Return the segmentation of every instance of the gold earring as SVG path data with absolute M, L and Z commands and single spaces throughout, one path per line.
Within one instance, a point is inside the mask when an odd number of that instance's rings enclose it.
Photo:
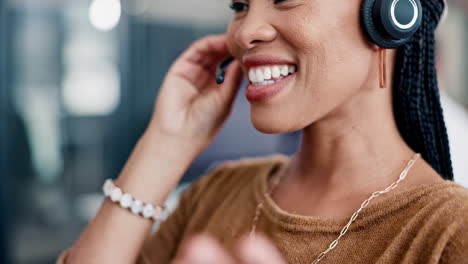
M 379 87 L 382 88 L 386 88 L 386 49 L 382 48 L 379 47 Z

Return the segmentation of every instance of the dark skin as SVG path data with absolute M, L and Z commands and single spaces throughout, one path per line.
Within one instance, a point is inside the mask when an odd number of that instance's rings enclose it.
M 274 194 L 274 199 L 281 208 L 297 214 L 326 217 L 343 217 L 351 215 L 368 195 L 393 183 L 414 153 L 404 141 L 397 128 L 393 114 L 391 100 L 392 72 L 396 50 L 387 50 L 387 89 L 379 88 L 379 48 L 368 40 L 362 31 L 359 20 L 360 0 L 344 1 L 337 0 L 323 1 L 297 0 L 286 1 L 250 0 L 245 11 L 238 12 L 228 28 L 227 39 L 229 49 L 240 62 L 246 56 L 271 54 L 295 61 L 298 71 L 291 84 L 292 89 L 281 96 L 265 102 L 251 102 L 251 121 L 258 130 L 267 133 L 283 133 L 302 129 L 303 137 L 299 151 L 293 156 L 293 160 L 284 171 L 285 179 Z M 422 158 L 413 168 L 409 176 L 394 193 L 419 184 L 430 183 L 443 180 Z M 249 70 L 242 66 L 244 73 Z
M 292 74 L 281 92 L 267 101 L 250 102 L 251 122 L 256 129 L 265 133 L 282 133 L 299 130 L 303 132 L 303 139 L 299 150 L 279 173 L 284 179 L 272 196 L 274 202 L 285 211 L 300 215 L 327 218 L 349 218 L 362 202 L 374 192 L 383 189 L 395 181 L 414 153 L 403 140 L 395 124 L 391 102 L 392 73 L 395 51 L 387 50 L 387 88 L 379 89 L 379 49 L 366 38 L 359 23 L 360 0 L 286 0 L 235 0 L 239 12 L 233 17 L 226 34 L 205 37 L 192 44 L 171 66 L 159 91 L 151 120 L 116 181 L 116 185 L 147 203 L 161 205 L 176 186 L 192 162 L 213 140 L 229 116 L 238 90 L 242 75 L 246 76 L 248 70 L 242 62 L 246 57 L 257 55 L 280 57 L 294 63 L 298 71 Z M 107 199 L 69 252 L 67 263 L 133 263 L 138 256 L 152 225 L 151 221 L 128 213 Z M 182 242 L 182 249 L 173 263 L 180 264 L 210 263 L 225 264 L 253 263 L 262 264 L 285 264 L 282 255 L 269 240 L 259 235 L 255 241 L 243 236 L 236 249 L 237 257 L 231 255 L 214 239 L 207 235 L 199 235 Z M 373 202 L 418 185 L 436 182 L 443 179 L 421 158 L 415 164 L 405 180 L 394 191 L 376 198 Z M 229 66 L 224 84 L 217 86 L 214 76 L 216 65 L 230 54 L 237 59 Z
M 405 142 L 398 131 L 392 110 L 391 92 L 395 50 L 387 50 L 387 85 L 385 89 L 379 88 L 379 49 L 366 38 L 359 23 L 360 0 L 343 1 L 339 0 L 316 1 L 306 0 L 275 1 L 267 0 L 236 0 L 238 7 L 242 7 L 233 18 L 228 28 L 225 41 L 229 52 L 240 62 L 246 57 L 256 55 L 272 55 L 294 61 L 298 70 L 287 92 L 271 100 L 251 103 L 251 122 L 257 130 L 266 133 L 284 133 L 302 129 L 303 137 L 300 148 L 288 165 L 278 172 L 285 178 L 272 195 L 273 200 L 285 211 L 300 215 L 330 218 L 349 218 L 373 192 L 384 189 L 397 179 L 402 170 L 415 153 Z M 184 244 L 184 253 L 175 263 L 197 263 L 195 259 L 208 258 L 210 254 L 219 255 L 217 263 L 236 263 L 216 241 L 202 235 Z M 417 161 L 404 181 L 394 190 L 373 200 L 373 202 L 418 185 L 443 181 L 442 177 L 422 158 Z M 267 239 L 245 246 L 247 239 L 239 241 L 239 256 L 246 255 L 245 250 L 263 248 L 251 252 L 267 252 L 255 263 L 284 263 L 279 253 Z M 201 248 L 211 243 L 211 253 L 206 255 Z M 240 64 L 242 72 L 247 75 L 249 69 Z

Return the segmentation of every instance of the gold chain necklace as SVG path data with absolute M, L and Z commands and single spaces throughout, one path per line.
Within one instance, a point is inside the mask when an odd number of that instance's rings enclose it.
M 361 211 L 369 204 L 371 200 L 396 188 L 400 182 L 404 179 L 413 165 L 420 156 L 420 153 L 416 153 L 411 160 L 409 160 L 405 168 L 401 173 L 398 179 L 383 190 L 374 192 L 370 197 L 363 202 L 358 210 L 353 213 L 348 222 L 342 229 L 338 237 L 330 244 L 326 250 L 320 253 L 317 257 L 311 264 L 316 264 L 320 262 L 325 256 L 329 252 L 336 247 L 338 243 L 340 238 L 345 235 L 348 230 L 350 225 L 355 221 Z M 261 202 L 257 205 L 255 215 L 253 219 L 252 227 L 250 233 L 250 237 L 255 237 L 256 224 L 258 220 L 260 215 L 260 211 L 264 204 L 265 200 L 265 196 L 271 195 L 271 194 L 279 183 L 280 183 L 281 177 L 277 176 L 272 177 L 271 184 L 272 187 L 264 193 L 264 196 Z

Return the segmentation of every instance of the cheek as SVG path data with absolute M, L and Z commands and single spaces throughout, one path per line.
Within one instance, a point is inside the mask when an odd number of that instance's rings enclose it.
M 372 66 L 372 55 L 373 51 L 369 42 L 365 37 L 360 24 L 360 14 L 359 5 L 349 3 L 342 8 L 335 10 L 338 18 L 331 21 L 327 26 L 322 35 L 324 40 L 323 44 L 326 50 L 328 69 L 331 73 L 335 74 L 334 79 L 339 82 L 348 86 L 352 89 L 357 89 L 363 86 L 369 74 L 370 67 Z
M 281 33 L 293 47 L 300 64 L 301 74 L 290 102 L 295 102 L 295 107 L 285 108 L 290 110 L 289 115 L 293 114 L 308 113 L 305 120 L 296 120 L 304 126 L 321 118 L 341 105 L 349 98 L 360 91 L 365 85 L 372 70 L 373 61 L 371 49 L 362 41 L 358 25 L 325 24 L 317 26 L 307 21 L 296 20 L 297 24 L 288 26 L 295 29 Z
M 229 24 L 226 31 L 227 42 L 227 46 L 230 53 L 232 55 L 237 58 L 239 58 L 239 54 L 240 54 L 237 46 L 235 43 L 235 33 L 237 29 L 238 25 L 237 26 L 238 23 L 232 20 Z
M 307 71 L 307 76 L 316 78 L 330 76 L 328 79 L 343 79 L 339 74 L 349 71 L 359 75 L 367 74 L 369 66 L 369 60 L 372 50 L 362 31 L 360 24 L 360 5 L 354 0 L 339 4 L 335 3 L 336 1 L 330 0 L 331 3 L 310 4 L 302 8 L 295 9 L 288 16 L 295 18 L 284 21 L 288 21 L 287 30 L 282 30 L 281 35 L 285 36 L 287 42 L 292 45 L 299 60 L 303 60 Z
M 318 53 L 308 55 L 305 70 L 303 89 L 300 96 L 305 99 L 304 104 L 312 108 L 310 112 L 316 113 L 318 116 L 322 116 L 343 104 L 348 99 L 357 94 L 366 87 L 372 75 L 372 57 L 369 51 L 352 45 L 344 45 L 347 43 L 329 40 L 326 40 L 316 45 L 314 50 Z

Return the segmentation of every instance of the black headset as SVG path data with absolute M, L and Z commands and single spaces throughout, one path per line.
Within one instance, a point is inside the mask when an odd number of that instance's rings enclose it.
M 365 32 L 372 42 L 382 48 L 391 49 L 397 48 L 407 42 L 420 27 L 422 20 L 422 8 L 420 0 L 363 0 L 361 7 L 361 23 Z M 218 65 L 216 72 L 216 80 L 218 84 L 224 83 L 224 76 L 226 71 L 226 67 L 234 60 L 231 56 Z
M 393 49 L 405 44 L 419 28 L 422 21 L 422 8 L 420 0 L 363 0 L 361 8 L 361 20 L 364 30 L 370 39 L 377 45 L 382 48 Z

